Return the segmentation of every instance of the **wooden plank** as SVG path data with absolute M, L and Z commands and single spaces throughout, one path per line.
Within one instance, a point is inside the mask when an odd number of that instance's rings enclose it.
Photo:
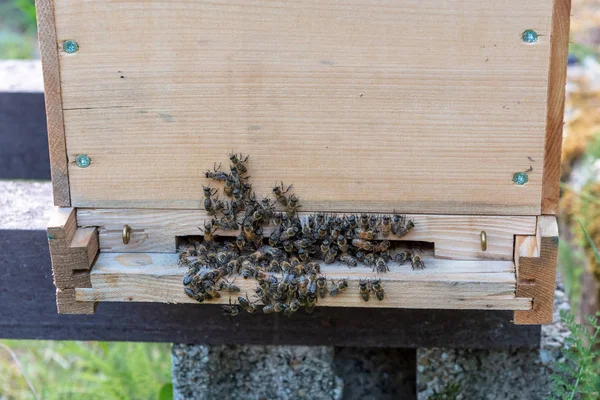
M 525 252 L 518 257 L 518 276 L 516 293 L 517 297 L 528 297 L 533 298 L 533 308 L 528 311 L 515 311 L 514 320 L 515 324 L 552 324 L 553 312 L 554 291 L 556 283 L 556 272 L 558 249 L 558 225 L 554 216 L 540 216 L 538 220 L 538 230 L 537 237 L 539 254 L 532 256 L 527 247 L 521 247 Z
M 44 106 L 44 97 L 42 92 L 25 93 L 5 92 L 0 92 L 0 124 L 2 131 L 0 138 L 0 179 L 11 179 L 50 180 L 50 166 L 48 148 L 48 139 L 46 133 L 46 120 Z M 0 60 L 0 71 L 3 64 Z M 27 110 L 26 114 L 23 110 Z
M 568 55 L 571 0 L 553 0 L 552 30 L 550 40 L 550 56 L 548 98 L 544 160 L 544 172 L 542 180 L 542 201 L 541 210 L 542 214 L 557 214 L 560 191 L 559 185 L 560 180 L 561 153 L 564 109 L 565 103 L 565 91 Z
M 408 213 L 538 215 L 541 207 L 542 165 L 545 135 L 552 4 L 547 0 L 518 1 L 468 0 L 463 2 L 402 0 L 391 3 L 383 0 L 350 0 L 262 1 L 249 4 L 226 0 L 211 2 L 184 1 L 143 3 L 127 1 L 85 2 L 67 0 L 56 3 L 57 39 L 75 38 L 81 47 L 77 54 L 60 56 L 69 161 L 81 152 L 90 155 L 93 165 L 83 169 L 70 165 L 72 201 L 76 207 L 196 209 L 200 208 L 202 173 L 232 149 L 251 154 L 250 173 L 257 192 L 266 194 L 276 181 L 293 182 L 306 210 L 403 212 Z M 531 46 L 520 40 L 523 30 L 534 27 L 541 39 Z M 511 183 L 513 174 L 530 168 L 528 185 L 520 186 Z
M 32 208 L 0 209 L 6 220 L 20 219 L 19 229 L 0 229 L 0 303 L 2 308 L 0 322 L 0 338 L 23 339 L 144 341 L 195 343 L 211 345 L 235 344 L 280 345 L 327 345 L 332 346 L 486 348 L 538 348 L 540 341 L 540 326 L 510 324 L 513 313 L 509 311 L 479 310 L 430 310 L 347 308 L 325 307 L 317 308 L 311 316 L 300 312 L 290 319 L 280 315 L 240 315 L 234 319 L 223 318 L 219 305 L 198 306 L 191 304 L 135 303 L 101 303 L 94 315 L 73 315 L 57 314 L 55 293 L 46 229 L 47 220 L 42 223 L 31 215 L 40 215 L 36 202 L 27 201 Z M 386 321 L 384 329 L 372 321 Z M 23 190 L 26 196 L 34 192 Z
M 431 215 L 418 214 L 408 216 L 416 222 L 416 228 L 403 239 L 415 241 L 425 241 L 435 243 L 435 258 L 460 259 L 482 259 L 513 260 L 514 235 L 535 235 L 536 218 L 531 216 L 514 217 Z M 176 236 L 199 235 L 198 226 L 203 226 L 204 221 L 212 219 L 202 210 L 161 210 L 121 209 L 77 209 L 77 216 L 79 227 L 98 227 L 101 252 L 167 252 L 172 253 L 176 251 Z M 123 224 L 128 224 L 132 229 L 131 241 L 126 246 L 122 241 Z M 481 251 L 480 233 L 483 229 L 487 232 L 488 246 L 486 251 Z M 228 232 L 222 231 L 219 235 L 230 236 L 238 233 L 232 231 Z M 270 234 L 271 229 L 265 228 L 266 235 Z M 308 213 L 300 213 L 303 219 Z
M 318 306 L 355 307 L 376 307 L 446 309 L 520 309 L 527 310 L 531 308 L 531 299 L 514 297 L 515 277 L 512 261 L 459 261 L 425 259 L 428 268 L 421 271 L 414 271 L 405 266 L 391 265 L 391 271 L 386 274 L 374 275 L 368 267 L 347 268 L 341 265 L 323 265 L 323 274 L 333 280 L 348 278 L 349 289 L 335 298 L 327 297 L 318 301 Z M 177 255 L 161 254 L 123 254 L 100 254 L 91 274 L 91 288 L 76 289 L 76 300 L 81 301 L 128 301 L 182 303 L 195 303 L 183 293 L 182 278 L 187 269 L 177 266 Z M 358 293 L 358 279 L 376 277 L 381 279 L 387 297 L 382 301 L 362 301 Z M 241 278 L 235 281 L 243 293 L 252 293 L 257 283 L 253 280 L 245 280 Z M 229 301 L 229 296 L 224 296 L 212 302 L 226 305 Z
M 69 207 L 71 204 L 64 122 L 63 117 L 63 106 L 61 90 L 61 75 L 59 67 L 58 46 L 55 25 L 54 0 L 35 0 L 38 29 L 38 34 L 43 71 L 48 135 L 48 142 L 50 153 L 50 167 L 52 178 L 54 194 L 54 202 L 55 206 Z
M 96 228 L 77 228 L 76 214 L 74 208 L 56 208 L 48 224 L 47 235 L 52 263 L 53 280 L 56 287 L 56 299 L 59 312 L 76 314 L 91 313 L 95 310 L 95 304 L 87 302 L 75 302 L 74 287 L 90 287 L 91 283 L 89 271 L 96 257 L 99 247 L 98 237 Z

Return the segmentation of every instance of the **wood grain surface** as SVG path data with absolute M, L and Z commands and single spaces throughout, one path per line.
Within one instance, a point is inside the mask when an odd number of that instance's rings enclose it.
M 54 0 L 35 0 L 37 18 L 40 53 L 43 68 L 44 86 L 48 135 L 48 141 L 50 157 L 50 168 L 52 177 L 55 206 L 67 207 L 71 205 L 70 194 L 70 185 L 68 171 L 64 120 L 63 115 L 62 88 L 64 81 L 61 76 L 59 64 L 58 45 L 55 24 Z
M 232 150 L 251 154 L 250 173 L 257 192 L 266 194 L 277 180 L 294 184 L 306 211 L 397 211 L 413 213 L 535 215 L 540 214 L 546 131 L 552 2 L 548 0 L 517 1 L 469 0 L 458 2 L 441 1 L 327 0 L 236 2 L 230 0 L 199 2 L 194 0 L 139 2 L 126 1 L 90 2 L 66 0 L 55 3 L 57 40 L 76 39 L 81 49 L 74 55 L 59 53 L 72 201 L 75 207 L 200 209 L 202 173 Z M 71 164 L 79 153 L 90 155 L 91 167 L 80 169 Z M 512 184 L 513 173 L 529 170 L 529 182 L 523 186 Z M 521 33 L 534 28 L 540 36 L 536 44 L 523 43 Z
M 413 271 L 410 267 L 391 264 L 391 271 L 385 274 L 375 274 L 367 267 L 350 268 L 340 265 L 322 265 L 322 273 L 329 279 L 338 280 L 347 277 L 350 287 L 336 298 L 328 296 L 318 301 L 318 306 L 448 309 L 497 309 L 530 310 L 531 298 L 515 298 L 515 276 L 513 263 L 509 261 L 463 261 L 437 260 L 425 257 L 426 269 Z M 81 301 L 128 301 L 182 303 L 196 303 L 183 292 L 182 278 L 187 269 L 177 266 L 177 255 L 165 254 L 147 254 L 109 253 L 100 254 L 90 276 L 92 284 L 91 288 L 76 289 L 76 300 Z M 358 279 L 380 278 L 386 294 L 384 301 L 373 300 L 366 302 L 362 301 L 358 292 Z M 239 277 L 234 283 L 245 293 L 252 294 L 257 282 Z M 224 293 L 221 298 L 210 302 L 227 304 L 231 298 Z
M 472 260 L 479 259 L 513 260 L 514 235 L 535 235 L 536 217 L 433 215 L 406 215 L 415 222 L 416 226 L 403 240 L 434 243 L 436 258 Z M 174 253 L 176 249 L 176 237 L 199 235 L 198 227 L 211 218 L 202 210 L 108 209 L 77 209 L 77 220 L 80 227 L 98 227 L 101 252 L 161 252 Z M 132 228 L 131 241 L 126 246 L 122 239 L 122 228 L 126 223 Z M 487 251 L 481 251 L 480 231 L 486 231 L 488 242 Z M 218 231 L 219 236 L 236 236 L 238 231 Z M 270 235 L 271 227 L 265 227 L 265 235 Z M 300 213 L 300 218 L 305 219 L 308 213 Z

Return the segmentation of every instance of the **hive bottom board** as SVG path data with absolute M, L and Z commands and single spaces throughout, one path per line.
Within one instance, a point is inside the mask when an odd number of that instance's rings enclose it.
M 358 307 L 374 307 L 440 309 L 444 308 L 461 309 L 531 310 L 533 299 L 515 296 L 516 284 L 515 267 L 513 261 L 462 261 L 425 258 L 427 269 L 413 271 L 409 265 L 390 264 L 390 272 L 383 274 L 374 274 L 369 267 L 349 268 L 343 264 L 322 265 L 322 271 L 329 281 L 345 278 L 349 279 L 349 287 L 345 292 L 334 298 L 329 296 L 318 300 L 317 306 Z M 93 302 L 113 301 L 128 302 L 195 303 L 184 292 L 182 282 L 183 276 L 188 269 L 177 266 L 177 254 L 137 253 L 100 253 L 90 274 L 91 288 L 75 288 L 76 301 Z M 380 277 L 386 294 L 382 302 L 373 298 L 367 303 L 360 298 L 358 288 L 359 279 Z M 240 287 L 242 295 L 248 294 L 251 298 L 257 283 L 252 279 L 245 280 L 240 276 L 235 279 L 235 285 Z M 237 299 L 237 294 L 230 296 L 223 292 L 222 297 L 209 302 L 226 304 Z

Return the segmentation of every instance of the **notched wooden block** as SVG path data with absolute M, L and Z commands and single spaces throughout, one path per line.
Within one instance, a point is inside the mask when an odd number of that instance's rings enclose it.
M 58 208 L 50 221 L 47 232 L 52 263 L 54 283 L 57 288 L 57 304 L 59 313 L 88 313 L 80 310 L 90 310 L 90 305 L 72 305 L 75 301 L 74 288 L 91 288 L 90 271 L 99 249 L 97 228 L 77 228 L 77 224 L 75 210 L 71 208 Z
M 94 314 L 96 309 L 97 304 L 96 302 L 76 301 L 75 294 L 75 289 L 58 289 L 57 287 L 56 293 L 57 307 L 58 313 L 63 314 Z
M 531 310 L 525 311 L 514 311 L 514 324 L 548 324 L 552 322 L 558 248 L 558 228 L 555 216 L 542 216 L 538 218 L 537 236 L 531 237 L 517 236 L 515 243 L 515 260 L 517 275 L 517 281 L 516 296 L 533 298 L 533 306 Z

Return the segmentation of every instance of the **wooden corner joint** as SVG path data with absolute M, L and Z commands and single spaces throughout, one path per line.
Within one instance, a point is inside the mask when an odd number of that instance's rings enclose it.
M 556 282 L 556 272 L 558 249 L 558 225 L 554 216 L 539 216 L 537 222 L 537 236 L 515 236 L 515 263 L 517 279 L 516 297 L 533 298 L 532 310 L 514 312 L 514 324 L 548 324 L 552 322 L 553 314 L 554 293 Z
M 77 223 L 75 209 L 71 208 L 56 208 L 55 212 L 50 221 L 47 230 L 54 279 L 54 283 L 57 289 L 56 294 L 58 312 L 66 314 L 94 314 L 96 303 L 92 302 L 75 302 L 75 288 L 91 288 L 90 271 L 99 249 L 97 228 L 77 228 Z

